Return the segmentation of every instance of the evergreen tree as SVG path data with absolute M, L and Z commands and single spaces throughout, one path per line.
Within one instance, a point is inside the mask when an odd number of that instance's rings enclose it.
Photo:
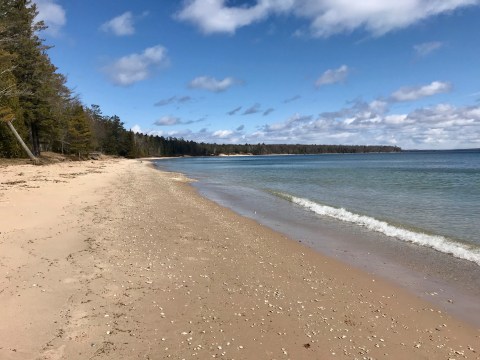
M 14 55 L 7 51 L 7 45 L 13 41 L 14 37 L 6 35 L 6 30 L 9 25 L 7 19 L 4 15 L 4 4 L 0 4 L 0 111 L 3 115 L 3 119 L 0 119 L 0 157 L 19 157 L 24 156 L 24 151 L 4 121 L 18 118 L 17 114 L 19 111 L 19 103 L 18 99 L 20 92 L 17 87 L 17 82 L 13 74 L 14 66 Z M 27 133 L 26 129 L 21 121 L 15 121 L 15 125 L 21 137 L 25 137 Z
M 13 114 L 18 105 L 18 100 L 16 94 L 16 84 L 14 76 L 12 74 L 11 55 L 0 48 L 0 112 L 4 115 L 0 119 L 0 157 L 12 157 L 20 155 L 20 148 L 17 142 L 11 132 L 7 127 L 5 121 L 10 119 L 10 114 Z
M 106 120 L 103 115 L 99 105 L 92 104 L 91 107 L 86 109 L 90 122 L 92 130 L 92 149 L 96 151 L 104 152 L 103 147 L 104 141 L 105 143 L 106 129 L 105 122 Z
M 19 120 L 23 120 L 29 129 L 29 135 L 34 155 L 40 155 L 40 134 L 42 126 L 42 121 L 49 112 L 49 105 L 45 98 L 45 88 L 49 78 L 54 73 L 55 69 L 46 54 L 47 47 L 43 46 L 43 41 L 38 37 L 37 33 L 45 28 L 42 22 L 34 22 L 37 14 L 36 6 L 29 0 L 2 0 L 1 4 L 0 13 L 2 20 L 6 25 L 2 32 L 2 38 L 10 39 L 4 43 L 4 49 L 14 55 L 12 72 L 15 77 L 19 92 Z
M 87 154 L 91 149 L 91 131 L 88 117 L 82 106 L 79 104 L 72 109 L 72 115 L 69 121 L 69 126 L 68 130 L 69 136 L 68 138 L 69 142 L 69 147 L 70 153 L 74 154 L 78 154 L 79 156 Z
M 125 156 L 127 152 L 124 145 L 124 140 L 126 133 L 126 131 L 123 126 L 123 123 L 117 115 L 115 115 L 108 118 L 105 123 L 106 127 L 105 136 L 103 144 L 103 148 L 106 154 L 114 155 L 118 155 Z

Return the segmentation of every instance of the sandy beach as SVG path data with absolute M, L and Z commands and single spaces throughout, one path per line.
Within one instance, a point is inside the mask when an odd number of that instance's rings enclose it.
M 44 166 L 16 165 L 0 166 L 0 359 L 351 359 L 480 359 L 480 330 L 445 313 L 432 304 L 385 280 L 339 262 L 199 196 L 183 175 L 158 171 L 147 161 L 112 159 L 103 161 L 65 162 Z

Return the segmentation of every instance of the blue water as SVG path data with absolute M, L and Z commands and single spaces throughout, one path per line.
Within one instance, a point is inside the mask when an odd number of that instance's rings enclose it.
M 480 150 L 467 151 L 413 152 L 378 154 L 341 154 L 290 156 L 264 156 L 185 158 L 162 160 L 156 163 L 159 167 L 186 174 L 206 185 L 214 185 L 250 196 L 255 193 L 266 194 L 316 215 L 318 220 L 326 218 L 356 226 L 386 235 L 396 241 L 405 241 L 423 246 L 480 264 Z

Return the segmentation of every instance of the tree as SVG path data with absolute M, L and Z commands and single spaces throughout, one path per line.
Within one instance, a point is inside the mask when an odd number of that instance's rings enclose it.
M 125 147 L 125 141 L 126 131 L 124 127 L 123 128 L 123 123 L 117 115 L 115 115 L 110 117 L 105 120 L 105 136 L 103 144 L 103 147 L 106 154 L 114 155 L 118 155 L 125 156 L 128 151 Z
M 92 104 L 91 107 L 86 109 L 88 115 L 92 130 L 92 146 L 93 150 L 103 152 L 103 145 L 106 134 L 105 123 L 105 119 L 103 115 L 99 105 Z
M 45 28 L 43 22 L 34 22 L 37 14 L 36 6 L 29 0 L 2 0 L 0 7 L 1 38 L 6 39 L 2 44 L 2 49 L 13 55 L 12 62 L 13 67 L 12 72 L 16 81 L 18 93 L 19 106 L 17 118 L 25 123 L 29 130 L 29 135 L 34 155 L 39 155 L 41 148 L 40 136 L 44 119 L 49 119 L 45 115 L 50 113 L 50 105 L 45 94 L 49 85 L 49 81 L 57 69 L 52 65 L 46 53 L 47 47 L 43 45 L 43 41 L 36 35 Z
M 82 104 L 77 104 L 72 110 L 72 115 L 69 122 L 69 149 L 71 153 L 78 154 L 80 158 L 81 155 L 89 152 L 91 148 L 91 131 L 89 121 L 87 114 L 83 108 Z
M 14 117 L 12 108 L 14 108 L 17 99 L 15 95 L 16 93 L 16 84 L 15 79 L 12 74 L 11 55 L 2 49 L 0 47 L 0 115 L 3 121 L 0 125 L 0 156 L 11 157 L 19 154 L 20 150 L 15 140 L 7 128 L 7 121 L 11 121 Z
M 14 116 L 10 109 L 8 108 L 0 108 L 0 120 L 7 124 L 11 131 L 32 161 L 36 162 L 38 161 L 36 157 L 32 154 L 30 150 L 26 145 L 21 137 L 13 125 L 12 122 L 14 120 Z
M 0 42 L 0 131 L 0 156 L 7 157 L 20 157 L 22 153 L 21 146 L 34 161 L 35 159 L 22 139 L 22 137 L 12 123 L 15 118 L 15 113 L 18 109 L 18 97 L 20 92 L 17 88 L 16 80 L 13 74 L 14 67 L 13 62 L 14 56 L 4 49 L 5 44 L 11 39 L 4 36 Z M 1 34 L 7 25 L 0 15 L 0 32 Z M 20 124 L 19 129 L 21 133 L 25 134 L 25 128 Z

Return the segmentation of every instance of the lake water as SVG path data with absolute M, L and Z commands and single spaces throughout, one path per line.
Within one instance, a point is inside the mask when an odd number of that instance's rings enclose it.
M 331 154 L 325 155 L 218 157 L 162 159 L 155 163 L 160 169 L 183 173 L 196 180 L 194 185 L 202 195 L 276 230 L 316 250 L 368 272 L 382 277 L 410 290 L 420 297 L 480 328 L 480 150 L 465 151 L 411 152 L 376 154 Z
M 480 151 L 466 151 L 411 152 L 376 154 L 341 154 L 290 156 L 262 156 L 187 158 L 162 160 L 158 165 L 169 170 L 184 173 L 190 177 L 199 180 L 198 186 L 209 196 L 235 209 L 238 202 L 238 210 L 246 211 L 250 202 L 252 211 L 270 210 L 272 216 L 278 211 L 299 213 L 298 208 L 315 215 L 310 221 L 333 220 L 385 235 L 395 241 L 403 241 L 426 247 L 480 264 Z M 278 207 L 279 202 L 289 203 Z M 287 213 L 282 218 L 289 218 Z

